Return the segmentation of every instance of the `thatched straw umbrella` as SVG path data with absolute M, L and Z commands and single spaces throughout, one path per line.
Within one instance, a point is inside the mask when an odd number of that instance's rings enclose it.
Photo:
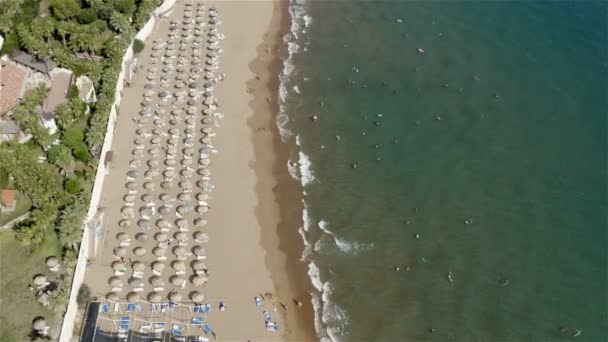
M 134 194 L 128 194 L 123 197 L 124 202 L 131 203 L 135 201 L 136 197 Z
M 167 250 L 165 249 L 167 248 L 154 247 L 152 253 L 157 257 L 161 257 L 165 256 Z
M 118 223 L 119 227 L 125 228 L 131 225 L 131 221 L 126 219 L 121 219 Z
M 121 232 L 116 235 L 116 239 L 119 241 L 125 241 L 129 239 L 129 238 L 128 234 L 124 232 Z
M 111 266 L 113 270 L 118 272 L 122 272 L 126 271 L 126 266 L 124 262 L 120 261 L 114 261 L 111 265 Z
M 173 292 L 169 294 L 169 300 L 173 302 L 178 302 L 182 301 L 182 295 L 176 292 Z
M 179 241 L 187 241 L 188 239 L 188 235 L 184 232 L 180 232 L 182 231 L 175 233 L 175 238 Z
M 145 194 L 141 196 L 142 200 L 143 201 L 147 203 L 155 201 L 154 200 L 154 196 L 148 193 Z
M 185 279 L 179 276 L 172 276 L 170 280 L 171 284 L 175 286 L 181 287 L 181 286 L 185 285 L 186 281 Z
M 186 180 L 187 181 L 182 181 L 179 183 L 180 187 L 182 187 L 184 189 L 190 189 L 192 188 L 192 184 L 191 182 Z
M 193 209 L 191 205 L 181 205 L 177 207 L 177 212 L 182 216 L 192 213 Z
M 206 225 L 207 224 L 207 220 L 200 218 L 198 218 L 194 220 L 194 225 L 198 227 L 202 227 Z
M 156 160 L 149 160 L 147 163 L 148 166 L 151 167 L 158 166 L 159 162 Z
M 145 264 L 143 262 L 139 261 L 134 261 L 132 265 L 133 270 L 137 272 L 143 272 L 145 269 Z
M 47 328 L 47 324 L 44 318 L 42 317 L 37 317 L 32 323 L 32 329 L 38 331 L 36 332 L 41 332 L 45 330 Z
M 205 298 L 204 295 L 197 291 L 193 291 L 190 295 L 190 299 L 194 302 L 198 304 L 202 303 L 203 302 Z
M 188 166 L 192 164 L 192 159 L 190 158 L 185 158 L 181 160 L 182 167 L 183 166 Z
M 150 190 L 150 191 L 154 190 L 156 186 L 155 183 L 151 182 L 145 182 L 143 185 L 143 186 L 146 190 Z
M 159 214 L 164 215 L 166 215 L 170 213 L 171 212 L 171 208 L 169 206 L 163 205 L 165 206 L 161 206 L 158 210 Z
M 110 292 L 106 294 L 106 299 L 110 301 L 115 302 L 119 301 L 119 297 L 116 293 L 112 292 Z
M 197 256 L 204 256 L 206 253 L 206 249 L 200 246 L 195 246 L 194 248 L 193 246 L 192 252 Z
M 162 229 L 165 228 L 169 228 L 171 227 L 171 223 L 167 220 L 163 219 L 159 219 L 156 223 L 157 227 Z
M 129 190 L 135 190 L 137 187 L 137 183 L 133 182 L 127 182 L 125 185 L 125 187 Z
M 152 302 L 153 303 L 157 303 L 161 301 L 162 299 L 161 295 L 155 292 L 152 292 L 148 294 L 148 301 Z
M 135 235 L 135 239 L 141 242 L 144 242 L 148 240 L 149 238 L 148 234 L 146 233 L 140 232 Z
M 136 247 L 135 249 L 134 247 L 133 253 L 137 256 L 142 256 L 146 254 L 146 249 L 143 247 Z
M 121 258 L 126 256 L 128 251 L 127 250 L 125 247 L 117 247 L 115 248 L 114 248 L 113 252 L 115 256 Z
M 164 282 L 162 278 L 158 276 L 152 276 L 149 281 L 152 286 L 155 287 L 160 287 L 164 286 Z
M 182 256 L 186 253 L 186 249 L 185 248 L 181 246 L 178 246 L 173 249 L 173 253 L 177 256 Z
M 150 217 L 152 214 L 153 216 L 153 210 L 151 207 L 147 206 L 142 206 L 144 207 L 140 207 L 139 212 L 142 217 Z
M 173 269 L 177 271 L 182 271 L 186 269 L 186 266 L 184 262 L 182 261 L 174 261 L 172 265 Z
M 146 230 L 150 229 L 150 224 L 149 220 L 145 219 L 139 219 L 137 223 L 138 227 L 144 230 Z
M 42 286 L 46 284 L 47 282 L 47 278 L 43 275 L 39 274 L 35 276 L 34 275 L 33 281 L 36 286 Z
M 131 277 L 128 282 L 131 287 L 136 288 L 142 287 L 144 286 L 144 282 L 140 279 L 139 278 Z
M 129 162 L 129 166 L 132 168 L 137 168 L 141 166 L 141 160 L 137 159 L 134 159 Z
M 165 264 L 163 262 L 157 261 L 152 264 L 152 269 L 160 273 L 164 270 L 165 266 Z
M 57 268 L 55 267 L 59 266 L 59 259 L 55 256 L 50 256 L 46 258 L 46 263 L 49 268 L 52 269 Z
M 199 275 L 196 275 L 191 278 L 191 281 L 194 286 L 201 286 L 207 283 L 207 278 Z
M 159 242 L 163 242 L 168 240 L 168 238 L 167 234 L 163 233 L 157 233 L 155 236 L 155 240 Z
M 123 284 L 121 279 L 117 276 L 113 276 L 109 278 L 108 283 L 110 286 L 115 287 L 121 287 Z
M 170 181 L 164 181 L 162 182 L 161 183 L 161 187 L 166 190 L 169 190 L 173 188 L 174 187 L 174 183 Z
M 138 301 L 140 298 L 139 294 L 135 292 L 130 292 L 127 296 L 127 301 L 132 302 Z
M 200 231 L 198 231 L 194 233 L 194 238 L 197 243 L 203 243 L 208 241 L 209 239 L 209 238 L 208 234 Z

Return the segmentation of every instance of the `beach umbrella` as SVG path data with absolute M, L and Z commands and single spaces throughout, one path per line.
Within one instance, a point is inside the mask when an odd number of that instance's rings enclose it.
M 190 137 L 187 137 L 183 139 L 184 144 L 188 146 L 194 144 L 194 138 Z M 189 118 L 190 119 L 186 119 L 186 123 L 189 124 L 189 125 L 194 123 L 194 120 Z
M 159 162 L 156 160 L 149 160 L 147 163 L 147 164 L 149 167 L 153 167 L 158 166 Z
M 148 216 L 148 217 L 152 215 L 153 213 L 153 211 L 151 207 L 145 206 L 144 207 L 140 207 L 139 212 L 141 216 Z
M 110 292 L 106 294 L 106 299 L 110 301 L 116 302 L 119 301 L 119 297 L 116 293 L 112 292 Z
M 147 241 L 149 237 L 147 233 L 142 232 L 135 234 L 135 239 L 141 242 L 143 242 Z
M 204 256 L 206 253 L 206 249 L 200 246 L 195 246 L 192 250 L 193 253 L 197 256 Z
M 152 276 L 149 281 L 150 281 L 150 284 L 154 287 L 160 287 L 164 286 L 164 282 L 162 278 L 158 276 Z
M 157 137 L 153 137 L 150 141 L 152 144 L 157 145 L 161 143 L 161 138 Z
M 119 224 L 119 227 L 125 228 L 131 225 L 131 221 L 126 219 L 121 219 L 123 220 L 120 220 L 118 224 Z
M 181 205 L 177 207 L 177 212 L 182 216 L 184 216 L 192 212 L 193 209 L 191 205 Z
M 201 243 L 207 242 L 209 239 L 208 234 L 200 231 L 198 231 L 194 233 L 194 238 L 196 242 Z
M 137 188 L 137 183 L 133 182 L 127 182 L 125 185 L 126 188 L 130 190 L 133 190 Z
M 175 88 L 181 89 L 182 88 L 185 86 L 185 83 L 181 82 L 179 82 L 175 84 Z
M 189 135 L 195 134 L 196 132 L 197 131 L 193 128 L 189 127 L 185 129 L 185 133 Z
M 121 232 L 116 235 L 116 239 L 120 241 L 125 241 L 129 239 L 129 238 L 128 234 L 124 233 L 125 232 Z
M 186 269 L 186 266 L 184 262 L 182 261 L 174 261 L 172 265 L 173 269 L 177 271 L 182 271 Z
M 43 275 L 39 274 L 35 276 L 34 275 L 33 281 L 36 286 L 42 286 L 46 284 L 47 282 L 47 278 Z
M 127 296 L 127 301 L 132 302 L 138 301 L 140 299 L 139 295 L 135 292 L 130 292 Z
M 46 258 L 46 263 L 48 267 L 52 269 L 53 268 L 57 267 L 59 264 L 59 259 L 55 256 L 48 256 L 50 257 Z
M 193 291 L 190 295 L 190 299 L 194 302 L 198 304 L 202 303 L 204 300 L 205 296 L 197 291 Z
M 148 294 L 148 301 L 153 303 L 157 303 L 161 301 L 162 299 L 161 295 L 155 292 L 152 292 Z
M 211 138 L 207 137 L 204 137 L 200 139 L 201 143 L 208 145 L 211 144 Z M 210 153 L 210 152 L 208 148 L 204 149 L 206 150 L 201 149 L 201 153 L 204 154 L 208 156 Z
M 158 210 L 159 213 L 163 215 L 166 215 L 170 213 L 171 211 L 170 207 L 166 206 L 161 206 Z
M 169 295 L 169 300 L 173 302 L 178 302 L 182 301 L 182 297 L 179 293 L 173 292 L 172 291 Z
M 146 190 L 154 190 L 156 186 L 155 183 L 151 182 L 145 182 L 143 186 Z
M 160 135 L 164 134 L 163 130 L 159 128 L 154 128 L 152 131 L 153 134 L 156 135 Z
M 192 106 L 187 109 L 187 113 L 190 115 L 195 115 L 197 111 L 197 108 Z
M 149 202 L 153 202 L 154 198 L 154 196 L 148 193 L 147 193 L 142 196 L 142 200 L 147 203 Z
M 167 170 L 163 172 L 163 176 L 169 178 L 175 177 L 176 176 L 176 172 L 173 170 Z
M 169 130 L 169 134 L 173 135 L 174 136 L 178 136 L 180 132 L 179 133 L 179 129 L 175 128 L 170 128 Z
M 161 150 L 159 149 L 161 148 L 156 147 L 151 149 L 148 152 L 150 155 L 155 156 L 159 155 Z
M 145 129 L 141 128 L 140 128 L 136 130 L 136 133 L 141 136 L 142 135 L 148 134 L 147 133 L 147 131 Z
M 128 194 L 124 196 L 123 199 L 125 202 L 130 203 L 134 202 L 134 201 L 136 198 L 137 197 L 133 194 Z
M 191 278 L 191 281 L 194 286 L 199 286 L 203 285 L 207 283 L 207 278 L 199 275 L 196 275 Z
M 170 201 L 172 199 L 170 195 L 166 193 L 162 193 L 159 197 L 160 200 L 163 201 Z
M 197 213 L 202 214 L 208 212 L 209 208 L 208 206 L 200 205 L 196 207 L 196 209 Z
M 209 199 L 209 195 L 205 193 L 199 193 L 196 195 L 196 199 L 199 201 L 207 201 Z
M 162 257 L 166 254 L 166 250 L 165 248 L 155 247 L 152 252 L 157 257 Z
M 209 181 L 203 180 L 199 180 L 197 183 L 197 185 L 201 188 L 208 188 L 212 187 L 212 185 Z
M 125 263 L 121 261 L 114 261 L 111 265 L 113 270 L 118 272 L 125 271 L 126 269 Z
M 176 115 L 180 115 L 183 114 L 183 110 L 178 108 L 174 109 L 173 109 L 171 113 Z
M 194 225 L 198 227 L 202 227 L 206 225 L 207 224 L 207 220 L 200 218 L 198 218 L 194 220 Z
M 160 273 L 164 270 L 165 266 L 165 264 L 163 262 L 157 261 L 152 264 L 152 269 Z
M 186 253 L 186 249 L 185 248 L 181 246 L 178 246 L 173 249 L 173 253 L 177 256 L 182 256 Z
M 194 271 L 203 271 L 206 269 L 206 265 L 203 261 L 199 260 L 194 260 L 191 265 Z
M 138 278 L 132 277 L 129 280 L 129 285 L 134 288 L 139 288 L 144 286 L 144 284 L 142 280 Z
M 149 179 L 159 175 L 159 172 L 155 170 L 148 170 L 144 172 L 144 177 Z
M 134 209 L 131 207 L 130 207 L 124 206 L 126 207 L 122 207 L 121 211 L 121 215 L 125 218 L 130 218 L 134 217 Z
M 163 163 L 168 166 L 172 166 L 176 165 L 177 161 L 174 159 L 168 159 Z
M 183 227 L 187 227 L 188 225 L 188 224 L 187 220 L 183 219 L 184 218 L 180 218 L 176 220 L 176 225 L 181 228 Z
M 192 183 L 189 181 L 182 181 L 178 184 L 184 189 L 191 189 L 192 187 Z
M 135 249 L 134 247 L 133 253 L 137 256 L 142 256 L 146 254 L 146 249 L 142 247 L 136 247 Z
M 108 283 L 111 287 L 121 287 L 123 284 L 121 280 L 118 276 L 113 276 L 109 278 Z
M 161 99 L 165 99 L 171 96 L 170 92 L 169 92 L 165 90 L 164 90 L 160 92 L 159 95 Z
M 180 232 L 182 231 L 175 233 L 175 238 L 179 241 L 187 241 L 188 239 L 188 235 L 184 232 Z
M 157 227 L 161 228 L 161 229 L 165 228 L 169 228 L 171 227 L 171 223 L 168 221 L 164 219 L 161 219 L 156 222 Z
M 175 137 L 172 137 L 167 140 L 168 145 L 173 148 L 179 143 L 179 139 Z
M 182 91 L 177 92 L 173 95 L 176 97 L 185 97 L 187 94 L 187 92 L 182 90 Z
M 139 227 L 144 230 L 148 230 L 150 228 L 150 224 L 149 220 L 145 219 L 139 219 L 137 223 L 138 227 Z
M 146 77 L 147 80 L 154 80 L 156 78 L 156 74 L 152 73 L 149 73 Z
M 209 118 L 204 118 L 202 121 L 203 124 L 205 124 L 209 125 L 213 123 L 213 119 Z M 209 140 L 208 138 L 207 140 Z
M 187 281 L 183 278 L 179 276 L 172 276 L 170 280 L 171 284 L 175 286 L 183 286 L 186 282 Z M 184 268 L 185 270 L 185 266 L 184 264 Z
M 141 166 L 141 160 L 135 159 L 134 159 L 129 162 L 129 166 L 132 168 L 136 168 Z
M 138 146 L 141 145 L 145 144 L 144 143 L 144 140 L 141 138 L 137 138 L 134 140 L 134 144 Z
M 203 133 L 207 134 L 211 134 L 213 131 L 214 130 L 210 127 L 204 127 L 202 130 Z
M 161 233 L 157 233 L 155 236 L 155 240 L 159 242 L 163 242 L 168 240 L 168 238 L 167 234 Z
M 172 156 L 176 155 L 177 153 L 177 149 L 173 147 L 170 147 L 166 149 L 166 154 Z
M 189 194 L 185 193 L 180 193 L 178 196 L 178 200 L 180 200 L 182 202 L 187 202 L 191 200 L 191 196 Z
M 172 189 L 174 185 L 173 182 L 168 181 L 165 181 L 161 182 L 161 187 L 166 190 Z
M 182 159 L 181 162 L 182 166 L 186 167 L 192 164 L 192 159 Z
M 133 270 L 137 272 L 141 272 L 144 271 L 145 267 L 145 264 L 143 262 L 139 261 L 134 261 L 132 265 Z
M 161 119 L 155 119 L 153 122 L 154 125 L 157 126 L 162 126 L 164 123 L 165 122 Z

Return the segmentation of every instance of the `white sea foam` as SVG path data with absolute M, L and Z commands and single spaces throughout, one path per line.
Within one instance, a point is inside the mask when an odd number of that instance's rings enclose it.
M 310 27 L 312 23 L 312 17 L 310 15 L 306 14 L 303 17 L 303 18 L 305 25 L 306 28 Z
M 298 86 L 296 84 L 293 88 L 294 92 L 298 93 L 296 94 L 301 94 L 301 92 Z
M 311 224 L 311 218 L 309 214 L 308 209 L 306 205 L 306 203 L 304 203 L 303 214 L 302 213 L 303 225 L 303 229 L 307 232 L 309 231 Z
M 301 142 L 300 141 L 300 137 L 298 134 L 295 139 L 295 142 L 297 146 L 300 146 Z
M 367 244 L 361 243 L 354 241 L 350 241 L 346 239 L 338 237 L 336 234 L 329 229 L 330 224 L 327 220 L 322 219 L 317 223 L 320 230 L 329 235 L 333 238 L 335 244 L 339 251 L 345 254 L 355 255 L 360 252 L 370 250 L 374 248 L 374 243 Z M 315 244 L 315 251 L 317 251 L 322 247 Z
M 313 182 L 315 179 L 313 172 L 311 168 L 312 164 L 308 156 L 304 152 L 300 151 L 299 154 L 300 177 L 302 187 L 305 187 Z
M 298 229 L 298 232 L 302 238 L 302 239 L 304 243 L 304 249 L 300 258 L 300 261 L 304 261 L 309 260 L 312 256 L 312 248 L 311 244 L 307 240 L 305 232 L 302 227 Z
M 311 279 L 313 286 L 320 292 L 324 291 L 323 290 L 323 283 L 320 278 L 320 271 L 317 265 L 312 261 L 308 264 L 308 274 Z

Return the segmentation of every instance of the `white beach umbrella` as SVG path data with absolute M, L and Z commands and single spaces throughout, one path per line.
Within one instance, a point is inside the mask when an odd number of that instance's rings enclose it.
M 191 278 L 191 281 L 194 286 L 201 286 L 207 283 L 207 278 L 199 275 L 196 275 Z
M 121 287 L 123 284 L 121 279 L 117 276 L 113 276 L 109 278 L 108 283 L 111 287 Z
M 161 206 L 158 210 L 159 213 L 163 215 L 167 215 L 170 214 L 171 210 L 170 207 L 166 206 Z
M 194 225 L 198 227 L 202 227 L 206 225 L 207 224 L 207 220 L 200 218 L 198 218 L 194 220 Z
M 197 291 L 193 291 L 190 295 L 190 299 L 194 302 L 198 304 L 202 303 L 203 302 L 205 298 L 204 295 Z
M 133 218 L 135 213 L 134 214 L 134 210 L 132 207 L 128 207 L 124 206 L 126 207 L 122 207 L 121 211 L 121 215 L 125 218 Z
M 177 271 L 182 271 L 186 269 L 186 266 L 184 262 L 182 261 L 174 261 L 172 265 L 173 268 Z
M 182 295 L 178 293 L 174 292 L 171 292 L 169 295 L 169 300 L 173 302 L 178 302 L 182 301 Z
M 163 262 L 157 261 L 152 264 L 152 269 L 155 271 L 159 272 L 159 273 L 163 271 L 165 267 L 165 264 Z
M 125 241 L 129 239 L 129 238 L 128 234 L 124 232 L 121 232 L 116 235 L 116 239 L 119 241 Z
M 175 239 L 177 239 L 179 241 L 187 241 L 188 239 L 188 235 L 184 232 L 180 232 L 182 231 L 175 233 Z
M 195 246 L 192 250 L 193 253 L 197 256 L 204 256 L 206 253 L 206 249 L 200 246 Z
M 148 301 L 153 303 L 157 303 L 161 301 L 162 299 L 161 295 L 155 292 L 152 292 L 148 294 Z
M 197 243 L 204 243 L 208 241 L 209 239 L 209 238 L 208 234 L 200 231 L 198 231 L 194 233 L 194 238 Z
M 143 232 L 142 232 L 135 234 L 135 239 L 141 242 L 144 242 L 148 240 L 149 238 L 148 234 Z
M 127 296 L 127 301 L 130 302 L 134 302 L 139 301 L 140 297 L 138 293 L 134 292 L 130 292 Z
M 126 219 L 121 219 L 123 220 L 120 220 L 118 224 L 119 224 L 119 227 L 125 228 L 131 225 L 131 221 Z
M 181 246 L 178 246 L 174 248 L 173 251 L 174 254 L 179 257 L 180 256 L 184 255 L 186 252 L 185 248 Z
M 152 251 L 155 256 L 158 257 L 162 257 L 166 254 L 166 250 L 165 248 L 155 247 Z
M 155 236 L 155 240 L 159 242 L 163 242 L 168 240 L 168 238 L 167 234 L 161 233 L 157 233 Z
M 146 250 L 144 247 L 136 247 L 135 249 L 134 247 L 133 253 L 137 256 L 141 256 L 145 255 L 147 251 Z
M 113 302 L 118 302 L 119 300 L 119 296 L 114 292 L 110 292 L 106 294 L 106 299 Z
M 150 228 L 150 224 L 149 220 L 145 219 L 139 219 L 137 223 L 138 227 L 139 227 L 144 230 L 148 230 Z

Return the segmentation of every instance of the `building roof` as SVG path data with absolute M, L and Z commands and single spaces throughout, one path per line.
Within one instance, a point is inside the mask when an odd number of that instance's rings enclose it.
M 93 87 L 93 84 L 91 80 L 87 77 L 83 75 L 83 76 L 78 77 L 77 81 L 77 85 L 79 89 L 79 97 L 85 101 L 86 97 L 89 93 Z
M 15 65 L 4 62 L 3 61 L 0 70 L 0 115 L 1 115 L 9 111 L 17 105 L 21 96 L 22 90 L 26 80 L 27 71 L 22 69 Z
M 62 71 L 57 73 L 52 77 L 51 82 L 50 91 L 44 105 L 45 112 L 53 112 L 60 105 L 68 101 L 68 93 L 71 83 L 72 73 L 67 71 Z
M 16 198 L 16 191 L 11 189 L 3 189 L 1 192 L 1 200 L 3 205 L 11 205 L 15 202 Z
M 4 120 L 0 120 L 0 134 L 18 134 L 21 130 L 17 123 L 13 120 L 11 119 L 8 119 Z
M 28 54 L 24 52 L 20 52 L 15 55 L 11 57 L 12 60 L 42 73 L 47 74 L 54 69 L 57 65 L 53 62 L 49 60 L 40 59 Z

